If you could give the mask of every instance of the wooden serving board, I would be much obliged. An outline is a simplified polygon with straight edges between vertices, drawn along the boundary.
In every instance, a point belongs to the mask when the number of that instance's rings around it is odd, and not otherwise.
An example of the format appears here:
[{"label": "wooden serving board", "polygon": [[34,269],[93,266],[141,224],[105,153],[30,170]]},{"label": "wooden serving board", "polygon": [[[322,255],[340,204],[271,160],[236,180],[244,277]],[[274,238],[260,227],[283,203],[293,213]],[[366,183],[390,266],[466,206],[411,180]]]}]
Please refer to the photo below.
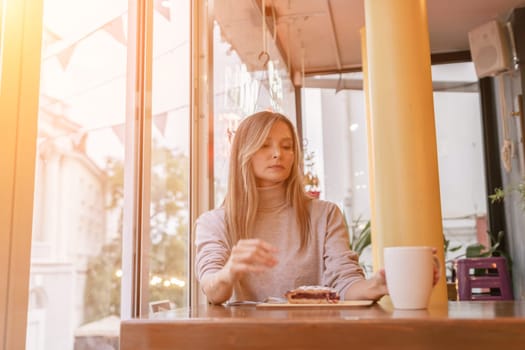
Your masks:
[{"label": "wooden serving board", "polygon": [[323,303],[309,304],[305,303],[303,304],[281,303],[260,303],[255,306],[258,308],[304,308],[313,307],[334,308],[362,306],[367,306],[371,305],[375,302],[371,300],[351,300],[349,301],[341,301],[338,303],[331,304]]}]

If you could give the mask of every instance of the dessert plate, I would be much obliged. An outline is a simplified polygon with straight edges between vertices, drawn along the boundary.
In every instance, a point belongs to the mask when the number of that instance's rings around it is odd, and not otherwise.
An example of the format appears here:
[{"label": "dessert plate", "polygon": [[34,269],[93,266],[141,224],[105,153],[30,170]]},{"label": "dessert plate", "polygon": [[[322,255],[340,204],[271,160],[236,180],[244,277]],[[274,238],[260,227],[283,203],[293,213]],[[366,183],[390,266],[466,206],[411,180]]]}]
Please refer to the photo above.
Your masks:
[{"label": "dessert plate", "polygon": [[308,303],[302,303],[294,304],[286,302],[287,303],[278,302],[280,303],[270,302],[259,303],[255,305],[258,308],[307,308],[311,307],[334,308],[364,306],[368,306],[373,304],[375,302],[372,300],[351,300],[347,301],[341,301],[337,303],[316,303],[312,304]]}]

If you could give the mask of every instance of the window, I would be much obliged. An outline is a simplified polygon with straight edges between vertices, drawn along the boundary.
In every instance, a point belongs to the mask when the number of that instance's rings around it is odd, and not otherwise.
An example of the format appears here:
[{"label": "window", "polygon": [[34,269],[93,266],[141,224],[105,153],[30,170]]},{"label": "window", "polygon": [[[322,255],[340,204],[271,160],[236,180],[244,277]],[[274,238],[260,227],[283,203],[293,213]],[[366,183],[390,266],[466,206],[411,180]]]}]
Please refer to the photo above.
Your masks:
[{"label": "window", "polygon": [[[36,170],[27,349],[58,349],[118,347],[121,301],[123,215],[125,203],[134,199],[124,196],[124,173],[129,170],[124,165],[125,146],[139,141],[125,142],[127,92],[128,60],[136,52],[128,52],[128,19],[128,2],[124,0],[108,2],[101,0],[83,3],[60,0],[45,0],[37,159]],[[190,1],[154,1],[153,8],[153,38],[151,117],[148,127],[151,137],[143,139],[149,144],[137,146],[149,150],[139,167],[149,174],[142,179],[143,183],[150,186],[144,199],[149,215],[144,250],[146,258],[141,267],[146,271],[147,279],[141,295],[145,304],[183,307],[188,305],[189,157]]]},{"label": "window", "polygon": [[[129,86],[127,61],[137,53],[128,51],[128,22],[137,20],[128,16],[128,1],[122,0],[108,2],[101,0],[82,3],[59,0],[45,0],[37,159],[36,170],[27,344],[28,349],[58,349],[118,347],[121,303],[123,216],[125,202],[134,200],[124,196],[124,173],[129,170],[124,163],[125,145],[135,144],[139,141],[125,142],[126,126],[126,106],[131,96],[126,96]],[[147,276],[141,302],[145,304],[183,307],[188,305],[189,161],[190,1],[155,1],[153,5],[153,25],[147,31],[153,32],[152,74],[151,119],[147,118],[149,134],[138,147],[149,150],[139,166],[147,175],[140,180],[149,187],[143,200],[149,214],[144,250],[147,259],[141,265]],[[138,2],[134,14],[143,3]]]},{"label": "window", "polygon": [[145,168],[149,170],[150,177],[149,216],[149,260],[146,265],[149,282],[147,290],[143,290],[143,301],[149,304],[148,310],[154,310],[153,306],[165,300],[171,308],[188,306],[189,296],[188,256],[190,220],[189,215],[189,175],[190,153],[189,149],[190,95],[190,1],[158,1],[154,7],[153,20],[153,62],[152,95],[151,156]]},{"label": "window", "polygon": [[124,131],[126,96],[127,26],[127,0],[107,1],[74,2],[63,0],[44,0],[44,11],[38,128],[30,283],[30,297],[27,334],[27,349],[71,349],[91,341],[102,331],[109,335],[107,345],[116,346],[119,332],[122,216],[122,191],[124,151]]}]

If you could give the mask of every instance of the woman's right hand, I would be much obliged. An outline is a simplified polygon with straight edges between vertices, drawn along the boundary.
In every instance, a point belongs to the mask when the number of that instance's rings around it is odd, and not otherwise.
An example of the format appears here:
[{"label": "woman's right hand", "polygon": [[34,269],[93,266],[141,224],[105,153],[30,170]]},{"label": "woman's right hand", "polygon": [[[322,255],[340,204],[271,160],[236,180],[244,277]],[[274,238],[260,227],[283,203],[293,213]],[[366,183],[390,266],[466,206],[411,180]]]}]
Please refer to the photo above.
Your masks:
[{"label": "woman's right hand", "polygon": [[275,266],[278,262],[274,255],[278,251],[275,247],[259,239],[245,239],[237,242],[232,250],[229,258],[224,267],[215,273],[204,277],[201,283],[203,290],[207,297],[209,302],[213,304],[220,304],[231,297],[234,283],[247,273],[256,273],[264,271]]},{"label": "woman's right hand", "polygon": [[275,266],[278,262],[275,256],[277,248],[266,242],[260,239],[243,239],[238,241],[232,250],[229,259],[224,267],[232,283],[238,280],[247,273],[256,273],[264,271]]}]

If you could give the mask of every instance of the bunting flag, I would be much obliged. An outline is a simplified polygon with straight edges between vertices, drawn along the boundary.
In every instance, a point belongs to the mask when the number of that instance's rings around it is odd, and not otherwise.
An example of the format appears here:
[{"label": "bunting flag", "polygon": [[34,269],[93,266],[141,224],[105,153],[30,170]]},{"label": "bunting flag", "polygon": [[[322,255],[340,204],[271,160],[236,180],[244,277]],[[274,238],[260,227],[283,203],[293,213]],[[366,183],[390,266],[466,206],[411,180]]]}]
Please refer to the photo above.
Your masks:
[{"label": "bunting flag", "polygon": [[164,136],[166,127],[168,114],[169,113],[166,112],[153,116],[153,121],[158,130],[160,131],[163,136]]},{"label": "bunting flag", "polygon": [[159,13],[169,21],[170,21],[170,10],[171,2],[168,0],[155,0],[154,9]]},{"label": "bunting flag", "polygon": [[114,125],[112,126],[112,130],[119,140],[122,145],[126,144],[125,143],[125,125],[123,124],[117,124],[119,125]]},{"label": "bunting flag", "polygon": [[43,30],[43,35],[42,42],[44,48],[57,42],[63,39],[58,35],[45,26]]},{"label": "bunting flag", "polygon": [[127,39],[126,41],[126,36],[124,30],[124,24],[122,16],[120,16],[115,18],[115,19],[108,23],[103,26],[102,29],[109,33],[112,37],[120,43],[124,45],[126,45]]},{"label": "bunting flag", "polygon": [[81,133],[74,135],[73,141],[73,145],[74,149],[82,153],[86,153],[86,145],[88,136],[88,132],[81,132]]},{"label": "bunting flag", "polygon": [[59,61],[63,69],[66,70],[69,63],[72,55],[75,49],[77,43],[73,43],[73,44],[67,47],[59,53],[57,54],[57,58]]},{"label": "bunting flag", "polygon": [[[63,69],[65,70],[69,64],[72,55],[77,45],[78,44],[92,35],[102,29],[109,33],[116,40],[124,44],[127,42],[127,34],[124,30],[124,27],[128,24],[124,21],[127,20],[126,13],[124,13],[113,19],[102,26],[98,27],[79,38],[78,38],[72,43],[57,54],[46,55],[43,59],[54,57],[57,57]],[[49,43],[55,42],[58,40],[64,40],[48,30],[43,33],[44,40],[56,40]]]}]

